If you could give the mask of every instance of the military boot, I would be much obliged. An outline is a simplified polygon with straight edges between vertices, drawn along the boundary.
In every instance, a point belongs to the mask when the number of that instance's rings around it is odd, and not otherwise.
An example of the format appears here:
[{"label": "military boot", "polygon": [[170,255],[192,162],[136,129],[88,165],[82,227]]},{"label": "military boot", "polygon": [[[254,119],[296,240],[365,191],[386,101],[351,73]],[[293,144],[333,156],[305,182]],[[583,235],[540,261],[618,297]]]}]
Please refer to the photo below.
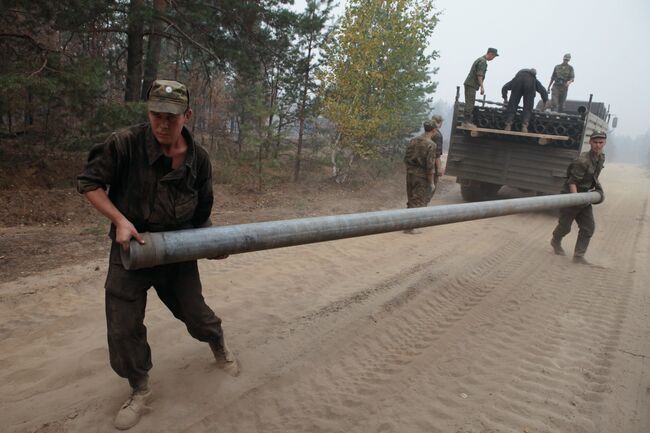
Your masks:
[{"label": "military boot", "polygon": [[567,254],[565,252],[561,245],[561,240],[555,239],[557,238],[552,238],[550,243],[553,249],[555,254],[563,256]]},{"label": "military boot", "polygon": [[510,123],[506,123],[504,129],[504,131],[511,131],[512,129],[512,124]]},{"label": "military boot", "polygon": [[237,377],[240,372],[239,364],[233,352],[228,347],[222,334],[218,342],[210,341],[209,345],[213,353],[216,362],[218,366],[232,376]]},{"label": "military boot", "polygon": [[146,389],[144,390],[134,390],[128,400],[120,408],[114,420],[114,426],[120,430],[126,430],[131,428],[137,424],[144,413],[150,409],[146,404],[149,400],[151,396],[151,389]]},{"label": "military boot", "polygon": [[521,132],[524,133],[528,133],[528,125],[527,123],[523,123],[522,125]]}]

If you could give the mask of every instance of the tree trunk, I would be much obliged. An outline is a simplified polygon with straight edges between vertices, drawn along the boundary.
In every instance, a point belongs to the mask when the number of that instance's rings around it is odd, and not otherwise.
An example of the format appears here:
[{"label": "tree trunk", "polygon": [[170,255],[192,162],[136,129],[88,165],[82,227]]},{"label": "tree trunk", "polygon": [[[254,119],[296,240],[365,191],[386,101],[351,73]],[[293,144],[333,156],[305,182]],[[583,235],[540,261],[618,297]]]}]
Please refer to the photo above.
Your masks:
[{"label": "tree trunk", "polygon": [[130,102],[139,100],[141,88],[141,84],[143,69],[142,61],[143,55],[143,33],[144,23],[143,14],[144,0],[131,0],[130,4],[128,21],[127,36],[127,69],[125,95],[125,101]]},{"label": "tree trunk", "polygon": [[298,115],[299,117],[299,130],[295,161],[294,170],[294,182],[298,182],[300,175],[301,156],[303,144],[304,126],[306,114],[306,106],[309,83],[309,78],[311,67],[312,45],[312,39],[310,35],[308,46],[306,70],[305,69],[303,84],[300,107]]},{"label": "tree trunk", "polygon": [[295,159],[294,170],[294,182],[298,182],[300,177],[301,159],[302,149],[303,145],[304,123],[305,120],[303,115],[300,115],[299,124],[299,130],[297,146]]},{"label": "tree trunk", "polygon": [[332,176],[335,180],[337,178],[339,170],[338,171],[338,166],[336,160],[336,158],[338,150],[338,145],[340,141],[341,137],[341,133],[338,133],[335,141],[332,147],[331,158],[330,156],[332,167]]},{"label": "tree trunk", "polygon": [[242,131],[241,127],[242,123],[240,120],[241,117],[237,117],[237,137],[236,141],[238,145],[238,155],[241,155],[242,151],[242,146],[243,140]]},{"label": "tree trunk", "polygon": [[183,42],[177,42],[176,48],[177,46],[176,59],[174,71],[174,80],[177,81],[178,79],[179,72],[179,68],[181,57],[181,49],[182,45],[180,44]]},{"label": "tree trunk", "polygon": [[51,109],[50,98],[48,98],[46,106],[46,110],[44,126],[43,137],[43,147],[47,147],[48,144],[49,128],[50,113]]},{"label": "tree trunk", "polygon": [[24,113],[24,126],[27,127],[33,125],[33,94],[32,90],[28,86],[27,91],[27,95],[28,103]]},{"label": "tree trunk", "polygon": [[153,0],[153,7],[154,13],[150,28],[151,30],[148,43],[145,63],[144,68],[144,72],[141,95],[141,100],[145,101],[147,98],[147,93],[152,83],[157,77],[160,58],[162,35],[164,24],[160,17],[164,14],[167,4],[167,0]]},{"label": "tree trunk", "polygon": [[206,126],[209,130],[210,135],[209,148],[209,152],[212,156],[212,154],[216,153],[216,149],[214,147],[214,137],[215,127],[213,119],[213,106],[212,102],[213,98],[213,87],[212,83],[209,83],[208,109]]},{"label": "tree trunk", "polygon": [[260,141],[259,145],[258,156],[258,186],[257,190],[261,193],[262,192],[263,180],[263,157],[264,141]]},{"label": "tree trunk", "polygon": [[279,154],[279,149],[281,142],[281,134],[283,123],[282,124],[283,118],[281,114],[280,113],[278,121],[277,134],[274,147],[273,154],[273,159],[277,159]]},{"label": "tree trunk", "polygon": [[265,157],[268,158],[269,156],[272,140],[273,142],[272,132],[272,126],[274,115],[274,110],[273,108],[276,102],[278,91],[278,82],[274,79],[271,86],[271,92],[269,104],[269,109],[270,113],[268,118],[268,122],[267,126],[265,144]]}]

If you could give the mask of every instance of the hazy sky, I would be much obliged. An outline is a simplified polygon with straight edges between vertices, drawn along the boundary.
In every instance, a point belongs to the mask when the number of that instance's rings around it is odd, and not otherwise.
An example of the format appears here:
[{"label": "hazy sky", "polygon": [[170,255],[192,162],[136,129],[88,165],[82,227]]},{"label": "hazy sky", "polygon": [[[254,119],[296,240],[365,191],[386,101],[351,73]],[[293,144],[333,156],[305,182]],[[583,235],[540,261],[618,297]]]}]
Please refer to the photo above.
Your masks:
[{"label": "hazy sky", "polygon": [[[461,86],[473,61],[491,46],[498,49],[500,56],[489,63],[485,83],[487,100],[501,101],[500,89],[519,69],[534,67],[538,72],[538,79],[547,87],[554,65],[561,63],[564,53],[571,53],[577,81],[569,89],[569,99],[588,99],[590,92],[595,96],[593,100],[611,105],[611,113],[619,117],[618,132],[622,134],[635,135],[646,132],[650,127],[650,0],[564,0],[530,1],[526,0],[436,0],[435,5],[442,15],[431,39],[431,46],[439,51],[440,56],[435,64],[439,69],[436,79],[439,83],[435,98],[453,102],[457,85]],[[335,14],[342,15],[346,0],[341,0]],[[296,0],[296,8],[303,8],[304,1]]]}]

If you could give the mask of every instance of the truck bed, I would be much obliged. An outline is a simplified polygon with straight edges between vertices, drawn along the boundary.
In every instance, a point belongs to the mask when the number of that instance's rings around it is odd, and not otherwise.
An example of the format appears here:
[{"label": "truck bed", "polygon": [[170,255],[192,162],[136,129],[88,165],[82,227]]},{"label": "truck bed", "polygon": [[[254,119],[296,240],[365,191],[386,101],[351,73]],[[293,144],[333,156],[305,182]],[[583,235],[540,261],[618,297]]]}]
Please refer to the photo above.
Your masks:
[{"label": "truck bed", "polygon": [[563,184],[568,163],[577,156],[577,151],[570,149],[545,147],[537,144],[529,144],[513,142],[507,142],[491,137],[481,137],[480,141],[467,134],[462,133],[456,135],[450,148],[447,160],[446,173],[457,177],[500,185],[504,185],[552,194],[559,193]]},{"label": "truck bed", "polygon": [[[607,121],[590,112],[583,115],[534,111],[531,123],[533,130],[528,133],[521,133],[520,111],[516,116],[512,131],[503,131],[505,112],[500,104],[488,102],[476,107],[473,121],[480,127],[474,128],[462,127],[464,104],[457,100],[455,104],[454,116],[445,174],[456,176],[464,197],[469,200],[491,198],[501,185],[548,194],[555,194],[561,191],[569,164],[578,157],[581,151],[588,150],[589,136],[594,129],[607,130]],[[564,130],[566,134],[556,133]],[[554,131],[552,135],[546,131]]]}]

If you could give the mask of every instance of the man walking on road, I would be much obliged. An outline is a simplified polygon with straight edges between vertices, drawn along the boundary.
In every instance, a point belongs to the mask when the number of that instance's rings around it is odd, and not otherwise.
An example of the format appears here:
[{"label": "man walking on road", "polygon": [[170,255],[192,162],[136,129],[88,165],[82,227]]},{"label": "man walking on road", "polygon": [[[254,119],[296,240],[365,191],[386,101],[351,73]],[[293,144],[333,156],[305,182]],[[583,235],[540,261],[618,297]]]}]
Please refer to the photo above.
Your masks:
[{"label": "man walking on road", "polygon": [[[596,131],[591,134],[589,142],[591,150],[583,153],[573,162],[569,166],[567,170],[567,178],[562,193],[569,193],[586,192],[593,189],[603,192],[598,178],[604,165],[605,157],[603,151],[607,136],[604,131]],[[560,213],[557,226],[553,232],[551,244],[556,255],[566,255],[560,243],[562,238],[570,232],[573,221],[577,222],[579,230],[574,252],[573,263],[590,264],[584,257],[595,228],[592,204],[584,206],[579,206],[560,209]]]},{"label": "man walking on road", "polygon": [[548,86],[548,91],[551,91],[551,85],[552,87],[552,95],[550,109],[554,111],[563,112],[565,103],[567,98],[568,90],[569,85],[573,83],[575,78],[574,69],[569,63],[571,59],[571,55],[567,53],[563,57],[563,63],[559,64],[555,66]]},{"label": "man walking on road", "polygon": [[492,60],[499,55],[496,48],[488,48],[487,53],[474,61],[471,67],[468,75],[464,83],[465,99],[464,116],[462,126],[468,128],[476,128],[476,126],[473,122],[473,112],[475,101],[476,91],[479,90],[481,95],[484,95],[484,81],[487,69],[487,62]]},{"label": "man walking on road", "polygon": [[118,411],[114,421],[115,428],[126,430],[137,424],[151,395],[148,380],[148,372],[152,366],[144,319],[148,289],[153,286],[159,297],[175,316],[185,324],[191,336],[209,345],[218,364],[233,376],[240,371],[236,359],[225,343],[220,318],[205,304],[196,260],[137,270],[126,270],[121,262],[120,249],[128,250],[131,238],[144,245],[141,233],[185,229],[210,225],[210,216],[213,200],[211,165],[207,152],[195,143],[185,126],[192,116],[187,88],[177,81],[155,80],[148,93],[148,123],[132,126],[114,133],[105,142],[92,148],[83,173],[78,176],[78,188],[95,208],[111,221],[110,237],[112,242],[105,288],[106,315],[110,364],[118,375],[127,379],[132,389],[131,395]]},{"label": "man walking on road", "polygon": [[[536,71],[533,67],[532,69],[523,69],[518,72],[512,80],[505,84],[502,88],[502,95],[504,102],[507,106],[506,112],[505,131],[511,130],[517,108],[522,97],[524,101],[522,116],[522,127],[521,132],[527,133],[529,123],[532,113],[536,91],[539,93],[545,105],[548,100],[548,95],[546,90],[536,77]],[[512,92],[508,101],[508,91]]]}]

